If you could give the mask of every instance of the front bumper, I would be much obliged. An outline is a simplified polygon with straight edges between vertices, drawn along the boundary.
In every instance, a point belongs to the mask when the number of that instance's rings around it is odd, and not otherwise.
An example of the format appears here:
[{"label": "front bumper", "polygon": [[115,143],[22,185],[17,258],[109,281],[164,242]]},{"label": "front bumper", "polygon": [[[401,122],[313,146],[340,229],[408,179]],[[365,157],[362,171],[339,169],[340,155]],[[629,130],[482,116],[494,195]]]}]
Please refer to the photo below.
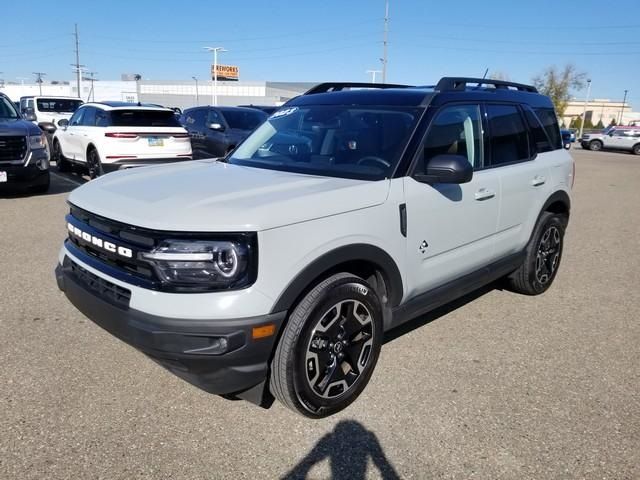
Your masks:
[{"label": "front bumper", "polygon": [[172,163],[192,160],[192,156],[186,156],[182,157],[160,158],[129,159],[127,159],[112,161],[106,160],[102,162],[102,167],[105,173],[107,173],[123,169]]},{"label": "front bumper", "polygon": [[[217,320],[197,320],[162,317],[129,308],[124,299],[126,290],[92,274],[65,257],[63,264],[56,267],[56,278],[59,287],[75,307],[92,321],[116,337],[139,350],[182,379],[210,393],[225,395],[236,395],[258,404],[266,404],[264,385],[268,374],[270,358],[286,312],[249,318]],[[269,324],[275,324],[275,332],[272,336],[255,340],[251,337],[253,328]]]},{"label": "front bumper", "polygon": [[44,161],[48,163],[48,155],[45,149],[40,149],[40,151],[32,151],[30,160],[27,165],[21,164],[0,164],[0,171],[6,172],[7,176],[7,182],[0,182],[0,188],[5,189],[18,188],[27,188],[40,186],[46,184],[49,180],[49,169],[41,169],[36,166],[37,161]]}]

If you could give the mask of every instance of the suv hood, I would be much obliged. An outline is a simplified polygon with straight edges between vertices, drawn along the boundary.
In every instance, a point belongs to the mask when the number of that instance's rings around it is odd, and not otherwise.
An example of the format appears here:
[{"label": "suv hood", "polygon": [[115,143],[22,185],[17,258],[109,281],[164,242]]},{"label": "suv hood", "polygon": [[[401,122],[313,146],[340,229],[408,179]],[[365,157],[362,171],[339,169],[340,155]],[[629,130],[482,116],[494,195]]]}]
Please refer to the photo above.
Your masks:
[{"label": "suv hood", "polygon": [[6,119],[2,118],[0,121],[0,136],[20,136],[37,135],[42,133],[38,127],[31,122],[21,119]]},{"label": "suv hood", "polygon": [[383,203],[387,197],[390,182],[386,179],[376,182],[314,176],[232,165],[211,160],[193,161],[114,172],[92,181],[73,191],[68,199],[72,204],[95,214],[131,225],[166,231],[235,232],[264,230],[370,207]]}]

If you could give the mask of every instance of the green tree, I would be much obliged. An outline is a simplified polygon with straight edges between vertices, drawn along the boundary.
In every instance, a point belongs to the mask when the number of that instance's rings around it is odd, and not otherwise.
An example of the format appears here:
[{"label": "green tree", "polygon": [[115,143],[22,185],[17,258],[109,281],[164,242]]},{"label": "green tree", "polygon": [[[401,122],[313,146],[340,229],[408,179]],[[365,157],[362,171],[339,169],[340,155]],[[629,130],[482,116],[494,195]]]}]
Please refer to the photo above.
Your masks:
[{"label": "green tree", "polygon": [[549,67],[533,79],[533,84],[541,93],[550,97],[554,105],[556,112],[559,117],[563,117],[568,103],[571,97],[571,91],[575,89],[580,90],[585,87],[586,73],[578,72],[574,65],[568,64],[561,68],[554,66]]},{"label": "green tree", "polygon": [[601,117],[598,123],[597,123],[595,128],[600,129],[604,129],[604,125],[602,121],[602,119]]},{"label": "green tree", "polygon": [[570,124],[570,128],[579,130],[581,125],[581,117],[577,116],[572,119]]},{"label": "green tree", "polygon": [[589,119],[588,118],[585,122],[584,127],[586,129],[593,129],[594,126],[593,125],[592,121]]}]

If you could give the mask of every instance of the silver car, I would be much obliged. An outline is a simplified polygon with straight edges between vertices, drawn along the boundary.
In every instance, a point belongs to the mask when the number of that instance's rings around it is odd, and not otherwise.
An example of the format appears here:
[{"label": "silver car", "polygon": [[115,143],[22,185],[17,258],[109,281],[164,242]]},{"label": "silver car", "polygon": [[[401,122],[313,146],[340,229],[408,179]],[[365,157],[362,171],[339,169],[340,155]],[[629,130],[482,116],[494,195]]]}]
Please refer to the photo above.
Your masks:
[{"label": "silver car", "polygon": [[640,126],[630,127],[614,126],[608,128],[601,133],[589,134],[584,134],[581,140],[581,144],[584,149],[588,149],[593,151],[597,151],[605,149],[616,150],[625,150],[630,151],[637,155],[640,155]]}]

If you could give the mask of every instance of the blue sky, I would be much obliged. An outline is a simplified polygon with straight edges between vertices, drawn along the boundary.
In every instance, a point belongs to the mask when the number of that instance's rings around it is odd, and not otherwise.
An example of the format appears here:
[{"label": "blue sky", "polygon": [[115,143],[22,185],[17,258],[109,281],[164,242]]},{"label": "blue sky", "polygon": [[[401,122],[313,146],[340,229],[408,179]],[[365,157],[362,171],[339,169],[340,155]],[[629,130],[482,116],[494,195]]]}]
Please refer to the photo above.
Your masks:
[{"label": "blue sky", "polygon": [[[0,78],[14,82],[19,77],[33,78],[32,71],[45,71],[48,79],[72,79],[71,65],[74,61],[72,32],[75,21],[79,24],[81,61],[101,79],[119,79],[122,72],[139,72],[146,78],[158,80],[206,78],[212,57],[203,50],[203,46],[222,46],[230,51],[221,54],[220,63],[239,65],[242,80],[320,81],[325,80],[367,81],[366,70],[381,68],[384,0],[278,0],[182,1],[114,0],[104,2],[76,1],[58,2],[31,0],[26,9],[24,1],[4,2],[2,6],[3,27],[0,44]],[[628,99],[636,111],[640,109],[640,1],[624,2],[624,8],[614,8],[601,1],[470,1],[390,0],[388,82],[428,84],[445,75],[482,76],[486,68],[504,73],[513,81],[527,82],[547,66],[573,63],[592,78],[592,97],[622,99],[624,88],[629,90]]]}]

